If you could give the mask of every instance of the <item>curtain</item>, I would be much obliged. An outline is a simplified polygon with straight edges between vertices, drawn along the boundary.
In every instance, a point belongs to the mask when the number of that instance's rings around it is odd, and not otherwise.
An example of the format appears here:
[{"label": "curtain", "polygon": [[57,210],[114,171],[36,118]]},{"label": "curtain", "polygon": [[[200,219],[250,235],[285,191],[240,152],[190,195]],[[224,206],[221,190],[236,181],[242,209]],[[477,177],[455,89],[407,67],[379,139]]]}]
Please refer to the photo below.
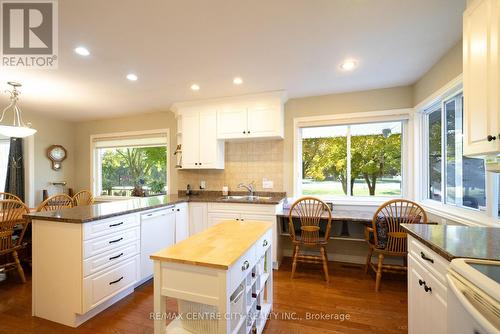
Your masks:
[{"label": "curtain", "polygon": [[17,195],[24,202],[25,196],[24,164],[23,155],[23,140],[20,138],[10,138],[10,147],[8,160],[8,164],[5,187],[5,192],[11,193]]}]

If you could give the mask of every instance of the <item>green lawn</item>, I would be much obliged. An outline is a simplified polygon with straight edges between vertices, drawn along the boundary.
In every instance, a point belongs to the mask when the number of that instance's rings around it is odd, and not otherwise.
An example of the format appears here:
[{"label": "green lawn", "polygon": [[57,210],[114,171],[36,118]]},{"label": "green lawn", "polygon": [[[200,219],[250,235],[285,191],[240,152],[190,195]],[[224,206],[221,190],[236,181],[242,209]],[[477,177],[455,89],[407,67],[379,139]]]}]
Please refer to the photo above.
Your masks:
[{"label": "green lawn", "polygon": [[[320,195],[341,196],[345,195],[342,189],[341,183],[337,181],[307,181],[302,183],[302,193],[305,195]],[[377,181],[375,192],[375,196],[397,196],[401,195],[401,183],[399,180],[387,179],[381,179]],[[368,187],[364,181],[365,180],[356,180],[353,189],[354,196],[369,196],[369,192]]]}]

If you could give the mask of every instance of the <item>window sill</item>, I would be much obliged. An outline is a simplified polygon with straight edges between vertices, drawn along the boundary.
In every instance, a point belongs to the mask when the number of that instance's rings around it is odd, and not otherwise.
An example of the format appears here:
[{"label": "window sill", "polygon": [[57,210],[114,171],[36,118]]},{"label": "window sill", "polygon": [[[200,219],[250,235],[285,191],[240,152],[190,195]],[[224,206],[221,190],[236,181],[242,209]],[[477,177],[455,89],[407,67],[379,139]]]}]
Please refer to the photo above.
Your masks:
[{"label": "window sill", "polygon": [[107,202],[123,200],[128,200],[137,198],[138,197],[126,196],[97,196],[93,199],[98,202]]},{"label": "window sill", "polygon": [[397,199],[401,197],[345,197],[325,196],[317,195],[319,196],[311,195],[302,195],[300,196],[311,196],[316,197],[326,202],[331,203],[335,206],[336,205],[349,206],[372,206],[377,207],[386,202],[390,200]]},{"label": "window sill", "polygon": [[469,226],[477,226],[500,227],[500,220],[493,218],[489,216],[485,213],[481,211],[476,211],[471,209],[467,209],[455,207],[447,205],[430,200],[425,200],[420,202],[420,203],[428,213],[438,216],[446,220],[448,220]]}]

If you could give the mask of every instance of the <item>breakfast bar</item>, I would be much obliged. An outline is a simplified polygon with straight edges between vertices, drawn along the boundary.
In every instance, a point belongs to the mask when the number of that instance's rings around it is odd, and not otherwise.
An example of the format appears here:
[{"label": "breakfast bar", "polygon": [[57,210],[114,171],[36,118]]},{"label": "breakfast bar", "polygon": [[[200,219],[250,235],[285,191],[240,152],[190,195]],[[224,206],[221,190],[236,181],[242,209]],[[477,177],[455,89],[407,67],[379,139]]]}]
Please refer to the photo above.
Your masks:
[{"label": "breakfast bar", "polygon": [[[166,333],[234,333],[240,334],[255,333],[262,333],[268,315],[272,307],[272,224],[265,222],[226,220],[177,244],[151,255],[154,265],[154,304],[155,334]],[[179,310],[177,318],[167,326],[166,298],[176,298]]]}]

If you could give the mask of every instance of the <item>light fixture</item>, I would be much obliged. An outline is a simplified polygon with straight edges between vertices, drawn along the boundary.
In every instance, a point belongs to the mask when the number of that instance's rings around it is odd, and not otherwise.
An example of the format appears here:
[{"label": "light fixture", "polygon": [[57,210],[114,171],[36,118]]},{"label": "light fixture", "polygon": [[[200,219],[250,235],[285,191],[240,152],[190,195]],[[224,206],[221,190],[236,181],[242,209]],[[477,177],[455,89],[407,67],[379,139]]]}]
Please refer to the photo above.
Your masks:
[{"label": "light fixture", "polygon": [[75,53],[76,53],[82,56],[89,56],[90,54],[89,50],[86,48],[82,46],[81,46],[74,48]]},{"label": "light fixture", "polygon": [[192,84],[190,88],[190,89],[194,91],[198,91],[200,90],[200,86],[197,84]]},{"label": "light fixture", "polygon": [[237,85],[241,85],[243,83],[243,79],[240,77],[235,77],[233,80],[233,84]]},{"label": "light fixture", "polygon": [[350,71],[356,68],[357,67],[357,63],[355,60],[351,59],[346,59],[348,60],[343,61],[339,66],[341,70],[346,71]]},{"label": "light fixture", "polygon": [[136,81],[138,80],[138,76],[137,75],[133,73],[128,73],[130,74],[127,74],[126,78],[130,81]]},{"label": "light fixture", "polygon": [[[17,105],[19,93],[17,90],[17,87],[21,87],[21,84],[16,82],[10,82],[9,80],[8,84],[13,87],[11,91],[5,91],[10,93],[10,104],[4,109],[0,118],[0,134],[8,137],[12,137],[21,138],[30,136],[37,132],[37,130],[31,128],[31,124],[29,123],[25,124],[22,119],[21,111]],[[2,123],[4,119],[5,115],[9,111],[13,111],[13,125],[6,125]]]}]

